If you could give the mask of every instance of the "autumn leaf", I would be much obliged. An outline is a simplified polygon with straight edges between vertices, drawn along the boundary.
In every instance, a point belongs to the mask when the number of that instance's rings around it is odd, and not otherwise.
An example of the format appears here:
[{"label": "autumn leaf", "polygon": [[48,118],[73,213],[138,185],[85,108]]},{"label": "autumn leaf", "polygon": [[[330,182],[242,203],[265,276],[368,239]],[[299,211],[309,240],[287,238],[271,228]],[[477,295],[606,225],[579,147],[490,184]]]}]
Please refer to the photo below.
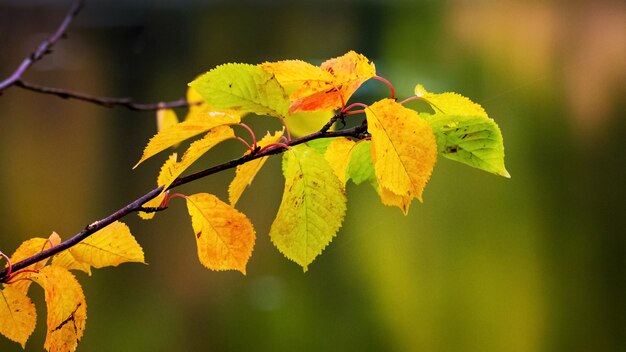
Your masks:
[{"label": "autumn leaf", "polygon": [[179,123],[178,118],[175,112],[171,109],[158,109],[156,115],[157,127],[157,131],[161,131],[165,129],[169,128]]},{"label": "autumn leaf", "polygon": [[[57,246],[60,242],[60,238],[54,231],[49,238],[32,238],[23,242],[15,251],[10,258],[12,263],[16,263],[33,256],[52,246]],[[26,294],[31,283],[31,281],[26,279],[32,276],[30,270],[37,270],[45,266],[48,260],[46,259],[26,267],[24,273],[17,274],[21,280],[16,281],[11,285],[15,288]]]},{"label": "autumn leaf", "polygon": [[291,92],[300,87],[303,83],[316,81],[328,83],[333,81],[334,77],[330,72],[312,64],[299,60],[283,60],[285,61],[271,62],[267,62],[260,65],[265,71],[273,74],[281,85],[289,92]]},{"label": "autumn leaf", "polygon": [[273,74],[266,71],[260,66],[230,63],[219,66],[192,81],[189,85],[199,93],[210,106],[219,109],[229,109],[244,113],[251,113],[281,117],[287,114],[289,100],[283,88]]},{"label": "autumn leaf", "polygon": [[322,69],[330,73],[333,77],[332,81],[314,80],[309,80],[304,82],[290,97],[292,103],[289,109],[290,113],[301,111],[330,110],[342,107],[362,84],[376,75],[374,64],[364,56],[353,51],[350,51],[345,55],[325,61],[321,66]]},{"label": "autumn leaf", "polygon": [[[246,187],[250,185],[255,176],[265,163],[268,157],[264,157],[258,158],[237,166],[234,179],[231,182],[228,189],[229,197],[229,201],[232,206],[235,206]],[[277,142],[280,140],[283,135],[283,130],[277,131],[272,135],[269,133],[258,142],[258,146],[262,148]],[[249,151],[244,154],[245,155],[249,154]]]},{"label": "autumn leaf", "polygon": [[119,221],[115,221],[82,241],[76,245],[68,249],[72,255],[78,262],[86,264],[95,268],[100,268],[110,266],[117,266],[122,263],[133,262],[144,263],[144,255],[143,250],[132,235],[127,225]]},{"label": "autumn leaf", "polygon": [[344,187],[322,155],[312,148],[305,145],[298,145],[283,154],[283,170],[285,178],[285,186],[281,203],[276,217],[270,229],[270,237],[275,246],[289,259],[299,264],[306,271],[309,265],[323,250],[332,240],[341,226],[346,210],[346,199]]},{"label": "autumn leaf", "polygon": [[391,99],[384,99],[366,108],[366,115],[368,122],[368,129],[372,136],[372,157],[379,186],[399,196],[421,199],[423,190],[432,172],[437,156],[437,147],[434,135],[428,123],[419,117],[417,112],[403,107]]},{"label": "autumn leaf", "polygon": [[47,266],[39,270],[39,273],[33,276],[33,280],[39,284],[44,290],[47,309],[47,333],[44,348],[50,352],[59,352],[74,351],[84,332],[87,317],[86,312],[86,301],[81,286],[73,275],[64,267],[54,266]]},{"label": "autumn leaf", "polygon": [[394,206],[400,208],[404,215],[408,215],[409,208],[413,198],[413,196],[409,195],[398,195],[387,189],[379,186],[377,189],[382,204],[388,206]]},{"label": "autumn leaf", "polygon": [[[318,111],[303,111],[290,114],[285,118],[285,122],[292,136],[299,137],[307,135],[318,131],[333,117],[334,113],[332,110],[322,110]],[[331,126],[330,130],[334,130],[334,126]]]},{"label": "autumn leaf", "polygon": [[51,265],[58,266],[65,268],[69,270],[78,270],[86,273],[91,276],[91,267],[89,264],[82,262],[75,258],[70,250],[64,250],[57,254],[52,258]]},{"label": "autumn leaf", "polygon": [[192,226],[196,237],[198,257],[201,263],[206,267],[212,270],[237,270],[246,274],[246,265],[252,252],[255,240],[255,232],[252,224],[246,216],[213,195],[205,193],[191,195],[187,197],[187,208],[192,220]]},{"label": "autumn leaf", "polygon": [[427,91],[423,86],[418,84],[415,88],[415,95],[430,104],[436,112],[442,113],[448,115],[457,115],[480,116],[487,117],[487,114],[483,108],[478,104],[472,101],[468,98],[456,93],[451,92],[441,93],[432,93]]},{"label": "autumn leaf", "polygon": [[192,143],[183,155],[180,162],[173,162],[171,156],[164,164],[158,181],[160,186],[164,186],[166,190],[171,184],[178,177],[197,160],[208,151],[216,145],[223,141],[231,138],[235,138],[234,132],[230,126],[218,126],[207,133],[203,138]]},{"label": "autumn leaf", "polygon": [[238,115],[217,111],[207,112],[206,115],[200,115],[195,118],[184,121],[163,130],[158,133],[151,139],[146,147],[140,160],[133,168],[135,168],[144,161],[162,151],[187,139],[210,130],[216,127],[226,125],[231,125],[240,123],[240,116]]},{"label": "autumn leaf", "polygon": [[335,174],[344,186],[347,180],[346,175],[348,166],[353,148],[356,146],[356,142],[350,139],[343,137],[334,138],[330,144],[329,144],[324,156],[329,165],[333,170]]},{"label": "autumn leaf", "polygon": [[9,339],[21,344],[24,349],[26,342],[34,330],[36,325],[36,312],[34,304],[26,294],[21,290],[16,288],[11,285],[6,285],[4,289],[0,289],[0,333]]},{"label": "autumn leaf", "polygon": [[[166,161],[162,166],[159,175],[157,179],[157,185],[159,186],[167,184],[171,180],[177,178],[173,175],[177,162],[177,153],[173,153]],[[143,207],[152,208],[158,208],[163,202],[166,196],[165,190],[156,197],[147,202],[142,205]],[[145,220],[150,220],[155,216],[156,212],[145,212],[141,211],[137,213],[139,217]]]}]

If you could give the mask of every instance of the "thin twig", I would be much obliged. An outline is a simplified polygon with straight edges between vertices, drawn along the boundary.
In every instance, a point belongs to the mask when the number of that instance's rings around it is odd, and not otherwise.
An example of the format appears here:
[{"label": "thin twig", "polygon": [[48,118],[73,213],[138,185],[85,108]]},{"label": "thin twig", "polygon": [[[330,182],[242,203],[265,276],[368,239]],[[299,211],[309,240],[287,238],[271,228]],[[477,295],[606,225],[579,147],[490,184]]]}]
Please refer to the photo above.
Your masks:
[{"label": "thin twig", "polygon": [[0,93],[7,88],[15,84],[21,77],[28,68],[47,54],[51,52],[51,48],[55,45],[58,40],[64,36],[69,25],[81,9],[84,4],[83,0],[75,0],[64,19],[60,25],[50,38],[41,42],[37,49],[34,52],[24,59],[17,69],[5,80],[0,83]]},{"label": "thin twig", "polygon": [[[131,213],[144,210],[143,204],[159,195],[163,189],[162,187],[157,187],[120,209],[110,215],[87,226],[79,233],[58,245],[38,253],[17,263],[13,263],[12,267],[13,271],[19,270],[50,257],[79,243],[94,233]],[[281,145],[277,145],[274,147],[269,147],[255,154],[247,154],[239,158],[223,163],[202,171],[183,177],[177,178],[168,189],[172,189],[199,179],[237,166],[259,158],[282,153],[288,149]],[[292,147],[316,139],[345,136],[360,139],[366,137],[367,127],[365,122],[358,126],[347,129],[336,131],[319,131],[300,138],[289,141],[286,145]],[[5,283],[8,278],[8,269],[6,268],[0,271],[0,283]],[[339,118],[339,114],[330,119],[335,121]]]},{"label": "thin twig", "polygon": [[136,111],[154,111],[162,109],[181,107],[187,107],[190,105],[196,105],[202,102],[189,102],[185,99],[181,99],[167,102],[151,103],[134,103],[132,98],[126,97],[101,97],[58,88],[41,86],[26,82],[20,79],[13,84],[16,86],[28,90],[44,94],[54,95],[64,99],[75,99],[110,108],[117,106],[124,107]]}]

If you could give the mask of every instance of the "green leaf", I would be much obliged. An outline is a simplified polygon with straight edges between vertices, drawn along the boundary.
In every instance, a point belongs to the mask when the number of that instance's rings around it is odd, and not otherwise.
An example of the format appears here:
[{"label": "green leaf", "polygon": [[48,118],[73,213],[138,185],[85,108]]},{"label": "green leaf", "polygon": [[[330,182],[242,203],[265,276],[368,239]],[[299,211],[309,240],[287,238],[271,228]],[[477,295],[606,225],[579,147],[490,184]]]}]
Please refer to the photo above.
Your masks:
[{"label": "green leaf", "polygon": [[328,147],[331,142],[332,142],[333,138],[319,138],[321,139],[316,139],[306,142],[306,145],[312,148],[320,154],[323,155],[325,154]]},{"label": "green leaf", "polygon": [[438,152],[445,157],[468,165],[489,172],[509,178],[510,176],[504,165],[504,152],[503,139],[499,128],[493,120],[485,116],[459,116],[435,114],[436,115],[420,114],[429,121],[437,140]]},{"label": "green leaf", "polygon": [[270,237],[275,246],[289,259],[299,264],[306,271],[309,265],[323,250],[332,240],[341,226],[346,210],[346,198],[343,186],[322,155],[312,148],[305,145],[300,145],[292,148],[283,155],[285,186],[282,200],[276,217],[270,229]]},{"label": "green leaf", "polygon": [[377,183],[374,166],[371,157],[371,140],[363,140],[358,142],[352,150],[349,164],[347,170],[347,178],[353,181],[357,185],[362,183],[368,181],[377,189]]},{"label": "green leaf", "polygon": [[283,88],[272,74],[255,65],[230,63],[219,66],[192,81],[189,86],[196,90],[209,105],[218,109],[228,109],[240,112],[249,112],[261,115],[286,116],[290,102]]}]

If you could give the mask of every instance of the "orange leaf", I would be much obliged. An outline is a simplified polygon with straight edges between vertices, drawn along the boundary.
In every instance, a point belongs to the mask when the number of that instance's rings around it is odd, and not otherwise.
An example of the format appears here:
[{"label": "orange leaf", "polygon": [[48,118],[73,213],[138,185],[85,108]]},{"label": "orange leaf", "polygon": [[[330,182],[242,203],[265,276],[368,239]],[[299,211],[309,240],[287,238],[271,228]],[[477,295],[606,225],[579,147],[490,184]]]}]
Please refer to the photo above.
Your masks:
[{"label": "orange leaf", "polygon": [[[268,157],[262,157],[237,166],[235,177],[231,182],[228,189],[229,197],[229,201],[232,206],[235,206],[246,187],[250,185],[255,176],[265,163]],[[277,131],[272,135],[269,133],[258,142],[258,146],[262,148],[271,144],[278,142],[281,138],[283,134],[283,131]],[[248,151],[245,155],[249,154]]]},{"label": "orange leaf", "polygon": [[34,304],[24,292],[8,284],[5,288],[0,290],[0,333],[11,340],[20,343],[24,349],[25,344],[35,328],[36,322],[36,312]]},{"label": "orange leaf", "polygon": [[292,103],[288,112],[323,110],[335,109],[343,106],[357,89],[366,81],[376,75],[374,64],[369,61],[366,57],[353,51],[351,51],[342,56],[325,61],[321,66],[322,69],[330,73],[333,77],[332,81],[313,80],[305,81],[300,88],[295,91],[291,96]]},{"label": "orange leaf", "polygon": [[39,284],[45,291],[45,299],[47,307],[47,334],[44,346],[45,349],[52,352],[59,352],[74,351],[84,331],[87,317],[86,312],[86,301],[81,286],[75,278],[67,269],[57,266],[47,266],[40,270],[39,273],[33,276],[33,280]]},{"label": "orange leaf", "polygon": [[252,252],[255,240],[255,232],[252,224],[246,216],[227,204],[219,200],[216,196],[204,193],[187,196],[187,208],[192,220],[192,224],[197,242],[198,257],[203,265],[212,270],[237,270],[245,274],[247,262]]}]

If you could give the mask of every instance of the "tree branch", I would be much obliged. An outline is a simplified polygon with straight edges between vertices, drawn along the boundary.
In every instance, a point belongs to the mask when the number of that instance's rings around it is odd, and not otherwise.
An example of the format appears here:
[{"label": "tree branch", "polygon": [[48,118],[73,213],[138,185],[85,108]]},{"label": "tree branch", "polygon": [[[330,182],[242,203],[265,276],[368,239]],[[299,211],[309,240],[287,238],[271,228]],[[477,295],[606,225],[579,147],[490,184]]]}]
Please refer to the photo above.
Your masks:
[{"label": "tree branch", "polygon": [[83,0],[75,0],[72,5],[69,11],[60,25],[50,38],[41,42],[37,49],[22,61],[22,62],[12,75],[0,83],[0,94],[7,88],[15,84],[19,80],[26,70],[45,55],[50,53],[52,48],[60,38],[64,36],[68,26],[84,5]]},{"label": "tree branch", "polygon": [[[94,222],[72,237],[56,246],[50,248],[28,258],[16,263],[12,263],[12,271],[15,272],[35,263],[46,259],[77,244],[94,233],[131,213],[141,211],[143,204],[159,195],[163,189],[162,187],[157,187],[106,217]],[[264,150],[255,154],[248,154],[243,156],[184,177],[177,178],[168,189],[172,189],[199,179],[237,166],[265,156],[280,154],[288,149],[283,146],[278,145]],[[367,131],[367,125],[365,120],[361,125],[346,129],[335,131],[328,131],[327,124],[319,131],[300,138],[289,141],[286,145],[292,147],[310,141],[317,139],[345,136],[360,139],[365,138]],[[5,283],[8,279],[8,267],[0,271],[0,283]],[[341,112],[331,118],[329,122],[331,124],[344,116]]]},{"label": "tree branch", "polygon": [[124,107],[136,111],[153,111],[161,109],[180,107],[187,107],[191,105],[196,105],[202,102],[189,102],[185,99],[181,99],[167,102],[151,103],[135,103],[132,98],[126,97],[103,97],[90,95],[83,93],[58,88],[35,85],[19,79],[14,82],[14,86],[39,93],[57,96],[64,99],[74,99],[110,108],[117,106]]}]

